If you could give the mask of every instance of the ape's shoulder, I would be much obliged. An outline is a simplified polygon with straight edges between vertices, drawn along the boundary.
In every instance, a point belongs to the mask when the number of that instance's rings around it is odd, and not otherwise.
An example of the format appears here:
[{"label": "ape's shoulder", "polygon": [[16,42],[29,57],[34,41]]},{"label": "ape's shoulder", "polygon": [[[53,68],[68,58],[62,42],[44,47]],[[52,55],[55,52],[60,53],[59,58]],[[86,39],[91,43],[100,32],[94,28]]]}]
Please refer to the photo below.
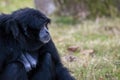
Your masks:
[{"label": "ape's shoulder", "polygon": [[6,23],[8,23],[6,22],[10,20],[12,16],[8,14],[1,14],[0,17],[0,28],[1,26],[2,25]]},{"label": "ape's shoulder", "polygon": [[0,17],[0,34],[3,34],[7,32],[5,31],[7,31],[9,27],[8,28],[8,23],[11,19],[11,16],[7,14],[1,14]]}]

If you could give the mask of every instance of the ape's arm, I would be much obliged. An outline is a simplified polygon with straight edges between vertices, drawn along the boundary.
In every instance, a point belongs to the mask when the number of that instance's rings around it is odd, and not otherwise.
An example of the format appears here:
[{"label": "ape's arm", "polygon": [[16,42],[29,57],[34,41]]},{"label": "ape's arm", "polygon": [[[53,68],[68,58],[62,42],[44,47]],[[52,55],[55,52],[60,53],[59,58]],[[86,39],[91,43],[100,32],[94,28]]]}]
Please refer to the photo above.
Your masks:
[{"label": "ape's arm", "polygon": [[51,39],[48,43],[43,46],[40,50],[40,52],[44,53],[48,52],[46,53],[50,53],[52,58],[55,65],[61,65],[61,61],[57,50],[52,40]]},{"label": "ape's arm", "polygon": [[29,72],[31,70],[33,69],[31,68],[36,68],[36,67],[38,60],[38,55],[36,54],[26,53],[22,53],[20,57],[18,59],[19,63],[20,61],[24,66],[26,71]]},{"label": "ape's arm", "polygon": [[64,67],[61,61],[57,50],[52,40],[51,40],[46,44],[45,43],[44,48],[46,53],[50,53],[52,58],[55,65],[56,72],[56,76],[57,80],[75,80],[70,74],[68,70]]},{"label": "ape's arm", "polygon": [[6,59],[6,56],[5,55],[1,55],[3,53],[0,53],[0,73],[3,71],[3,66]]}]

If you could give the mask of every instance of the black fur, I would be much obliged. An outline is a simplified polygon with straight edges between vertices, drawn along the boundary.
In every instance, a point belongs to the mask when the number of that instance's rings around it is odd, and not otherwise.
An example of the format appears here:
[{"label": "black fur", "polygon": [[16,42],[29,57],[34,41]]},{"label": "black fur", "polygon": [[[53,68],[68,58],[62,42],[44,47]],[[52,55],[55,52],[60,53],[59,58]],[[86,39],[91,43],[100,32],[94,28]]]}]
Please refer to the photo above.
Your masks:
[{"label": "black fur", "polygon": [[[40,30],[43,26],[48,24],[49,22],[50,24],[50,19],[45,16],[45,15],[38,11],[30,8],[24,8],[26,9],[21,9],[16,11],[11,14],[4,14],[0,15],[0,80],[75,80],[70,74],[68,70],[64,67],[61,61],[57,50],[52,40],[52,39],[47,43],[45,44],[38,40],[36,36],[31,33],[35,33],[36,35],[37,30]],[[36,68],[33,68],[31,71],[27,72],[25,70],[25,66],[17,60],[20,58],[21,54],[26,53],[26,52],[32,54],[37,54],[38,62]],[[33,30],[31,31],[33,32],[29,32],[29,29]]]}]

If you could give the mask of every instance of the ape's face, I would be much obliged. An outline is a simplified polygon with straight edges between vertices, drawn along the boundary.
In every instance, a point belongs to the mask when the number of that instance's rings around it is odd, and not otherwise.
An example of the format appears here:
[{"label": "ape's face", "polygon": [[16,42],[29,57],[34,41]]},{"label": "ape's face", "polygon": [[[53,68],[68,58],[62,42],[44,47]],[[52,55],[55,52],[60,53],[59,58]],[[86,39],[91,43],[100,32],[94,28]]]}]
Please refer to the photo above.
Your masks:
[{"label": "ape's face", "polygon": [[41,27],[37,28],[27,27],[26,31],[25,29],[25,34],[27,38],[34,40],[41,41],[42,43],[46,43],[50,40],[50,36],[49,32],[47,28],[48,22],[44,23],[43,23]]},{"label": "ape's face", "polygon": [[43,26],[39,32],[39,40],[44,43],[46,43],[50,40],[50,36],[48,30],[46,26],[44,26],[44,28]]}]

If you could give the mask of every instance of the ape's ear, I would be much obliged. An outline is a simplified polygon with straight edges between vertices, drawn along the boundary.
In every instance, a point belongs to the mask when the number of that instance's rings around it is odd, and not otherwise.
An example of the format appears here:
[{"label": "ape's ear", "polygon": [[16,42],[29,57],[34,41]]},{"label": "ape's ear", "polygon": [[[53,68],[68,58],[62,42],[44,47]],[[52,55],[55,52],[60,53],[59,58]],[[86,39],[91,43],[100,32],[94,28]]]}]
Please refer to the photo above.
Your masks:
[{"label": "ape's ear", "polygon": [[15,38],[19,35],[19,31],[18,26],[15,20],[8,20],[6,24],[6,32],[8,33],[12,33],[13,37]]}]

